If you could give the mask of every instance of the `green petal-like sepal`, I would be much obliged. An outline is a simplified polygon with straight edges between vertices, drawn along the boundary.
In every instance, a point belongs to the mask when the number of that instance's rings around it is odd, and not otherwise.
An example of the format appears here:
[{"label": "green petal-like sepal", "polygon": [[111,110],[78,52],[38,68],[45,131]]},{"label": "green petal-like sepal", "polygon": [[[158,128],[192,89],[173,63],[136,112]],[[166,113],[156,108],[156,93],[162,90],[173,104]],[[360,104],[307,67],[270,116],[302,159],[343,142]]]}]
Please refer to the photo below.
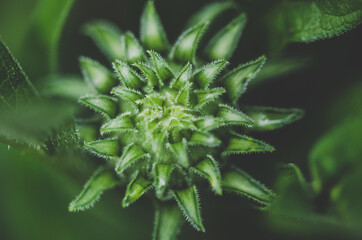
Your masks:
[{"label": "green petal-like sepal", "polygon": [[202,23],[194,27],[190,28],[183,33],[181,35],[176,42],[172,48],[170,54],[170,58],[173,60],[179,61],[184,63],[189,62],[193,63],[194,65],[196,62],[195,55],[198,44],[206,29],[208,25],[208,23]]},{"label": "green petal-like sepal", "polygon": [[225,125],[225,121],[221,119],[209,116],[205,117],[203,117],[195,121],[197,128],[201,130],[208,131]]},{"label": "green petal-like sepal", "polygon": [[286,125],[298,120],[303,116],[304,112],[303,110],[294,108],[288,109],[268,107],[248,107],[246,113],[255,121],[255,125],[253,129],[259,130],[261,131],[272,130],[280,128]]},{"label": "green petal-like sepal", "polygon": [[154,87],[159,85],[159,80],[156,73],[151,66],[149,66],[146,64],[139,62],[138,63],[134,63],[133,66],[137,67],[143,74],[144,76],[148,81],[149,86],[151,86],[151,90]]},{"label": "green petal-like sepal", "polygon": [[87,209],[92,207],[100,198],[104,191],[114,187],[120,183],[118,178],[113,174],[113,172],[103,167],[101,167],[96,170],[92,176],[87,182],[83,188],[81,192],[69,205],[69,211],[79,211]]},{"label": "green petal-like sepal", "polygon": [[187,142],[191,145],[201,145],[209,147],[213,147],[217,146],[221,144],[221,140],[217,138],[212,134],[207,132],[194,131],[192,135],[190,140]]},{"label": "green petal-like sepal", "polygon": [[148,157],[149,157],[149,154],[145,153],[142,148],[132,143],[131,143],[123,149],[122,155],[120,159],[118,161],[116,165],[116,171],[120,173],[121,173],[137,161],[143,158]]},{"label": "green petal-like sepal", "polygon": [[197,103],[195,107],[198,108],[200,108],[206,104],[211,102],[213,101],[224,93],[226,92],[224,88],[213,88],[215,89],[203,90],[195,90],[194,93],[196,94],[197,98]]},{"label": "green petal-like sepal", "polygon": [[234,135],[238,137],[234,138],[231,138],[227,147],[223,153],[222,152],[223,155],[234,154],[252,153],[255,152],[269,152],[274,151],[274,147],[266,143],[243,135],[235,134]]},{"label": "green petal-like sepal", "polygon": [[129,112],[128,112],[120,115],[108,122],[103,125],[100,130],[102,134],[106,133],[115,132],[136,131],[138,130],[134,127],[134,126]]},{"label": "green petal-like sepal", "polygon": [[112,98],[105,95],[97,95],[93,96],[88,96],[82,97],[78,100],[86,106],[100,113],[109,118],[113,118],[116,114],[117,110],[117,105],[116,101]]},{"label": "green petal-like sepal", "polygon": [[155,8],[153,0],[149,0],[146,4],[143,13],[141,17],[141,40],[143,44],[146,49],[151,49],[157,51],[166,51],[169,47],[169,43],[167,39],[166,34],[164,30],[158,15]]},{"label": "green petal-like sepal", "polygon": [[153,107],[158,107],[162,108],[164,101],[164,97],[160,96],[162,95],[155,94],[151,94],[153,95],[147,95],[142,99],[136,101],[137,104],[144,104]]},{"label": "green petal-like sepal", "polygon": [[89,151],[97,155],[98,156],[105,158],[115,158],[119,156],[120,150],[119,143],[117,139],[105,139],[101,140],[98,140],[90,142],[85,143],[85,148]]},{"label": "green petal-like sepal", "polygon": [[246,14],[243,13],[236,18],[224,28],[213,37],[208,44],[205,49],[205,53],[211,60],[226,59],[230,59],[237,45],[243,30],[246,23]]},{"label": "green petal-like sepal", "polygon": [[161,84],[162,84],[169,78],[173,77],[174,75],[170,67],[164,58],[163,58],[157,53],[153,51],[148,50],[147,52],[148,52],[152,60],[153,65],[157,75],[159,79]]},{"label": "green petal-like sepal", "polygon": [[80,57],[79,60],[82,73],[83,76],[85,80],[90,86],[91,87],[102,93],[104,93],[109,92],[116,82],[114,74],[105,67],[97,62],[89,58],[85,57]]},{"label": "green petal-like sepal", "polygon": [[227,105],[221,104],[219,106],[219,111],[217,115],[219,118],[224,120],[225,124],[234,125],[243,125],[249,127],[255,126],[254,125],[254,123],[252,119],[243,113]]},{"label": "green petal-like sepal", "polygon": [[206,89],[209,85],[216,77],[221,71],[228,63],[228,61],[223,60],[219,60],[208,64],[204,66],[200,69],[194,74],[194,79],[200,88],[202,88]]},{"label": "green petal-like sepal", "polygon": [[187,147],[187,143],[186,139],[184,139],[181,141],[176,143],[170,144],[168,146],[171,151],[175,156],[175,158],[176,162],[183,166],[183,167],[188,168],[189,166],[188,151]]},{"label": "green petal-like sepal", "polygon": [[167,187],[169,180],[169,179],[174,168],[172,165],[164,164],[156,164],[154,168],[154,183],[157,197],[162,198]]},{"label": "green petal-like sepal", "polygon": [[134,89],[140,89],[143,84],[143,81],[142,81],[140,76],[136,73],[133,70],[128,64],[118,60],[117,60],[113,62],[113,67],[124,85],[127,87]]},{"label": "green petal-like sepal", "polygon": [[134,35],[130,32],[127,32],[121,36],[121,41],[123,49],[123,50],[126,54],[126,59],[120,59],[128,63],[133,63],[138,61],[142,61],[146,59],[143,47],[140,44]]},{"label": "green petal-like sepal", "polygon": [[184,87],[180,90],[176,98],[176,103],[183,105],[183,106],[188,107],[189,105],[189,96],[192,84],[193,83],[186,83]]},{"label": "green petal-like sepal", "polygon": [[111,62],[115,59],[125,59],[126,57],[121,41],[121,31],[113,24],[109,22],[102,20],[96,20],[85,25],[83,29],[86,35],[90,36],[95,43],[98,47],[107,57]]},{"label": "green petal-like sepal", "polygon": [[209,180],[211,186],[215,193],[219,195],[222,195],[221,179],[220,171],[218,166],[216,162],[213,158],[212,156],[208,155],[205,160],[204,160],[199,163],[194,167],[191,168],[193,171],[199,174],[203,177]]},{"label": "green petal-like sepal", "polygon": [[182,213],[176,204],[169,204],[165,202],[157,204],[156,209],[155,224],[153,234],[153,240],[175,240],[178,233],[180,229],[183,219]]},{"label": "green petal-like sepal", "polygon": [[254,78],[255,76],[259,71],[265,62],[266,60],[266,56],[262,56],[257,59],[248,63],[241,65],[238,67],[234,69],[223,77],[222,81],[223,81],[227,91],[229,99],[235,104],[239,98],[245,91],[248,84],[250,80]]},{"label": "green petal-like sepal", "polygon": [[227,172],[223,175],[223,179],[222,181],[224,190],[227,191],[235,192],[242,195],[252,199],[260,203],[265,205],[269,205],[273,201],[275,194],[270,190],[259,182],[250,176],[240,169],[235,168],[232,170]]},{"label": "green petal-like sepal", "polygon": [[129,102],[134,105],[136,105],[136,101],[141,99],[143,96],[140,92],[135,90],[129,89],[125,87],[117,87],[113,89],[112,89],[111,93],[116,95],[120,97],[120,98]]},{"label": "green petal-like sepal", "polygon": [[179,206],[185,215],[187,220],[194,226],[194,228],[200,231],[204,232],[205,230],[203,225],[202,222],[200,211],[199,202],[196,186],[194,186],[194,185],[190,187],[185,189],[173,191],[175,199],[176,199],[179,205]]},{"label": "green petal-like sepal", "polygon": [[186,84],[190,82],[191,75],[192,69],[192,65],[188,62],[186,65],[180,72],[176,77],[171,83],[171,87],[173,88],[180,89],[184,88]]},{"label": "green petal-like sepal", "polygon": [[138,199],[148,190],[152,187],[152,182],[146,179],[139,174],[137,174],[133,180],[129,183],[126,190],[125,197],[123,198],[122,205],[123,207],[127,207]]},{"label": "green petal-like sepal", "polygon": [[230,8],[235,5],[231,2],[217,2],[206,5],[205,7],[204,7],[199,11],[192,16],[186,25],[186,29],[194,26],[200,23],[207,22],[211,22],[219,15],[226,10]]}]

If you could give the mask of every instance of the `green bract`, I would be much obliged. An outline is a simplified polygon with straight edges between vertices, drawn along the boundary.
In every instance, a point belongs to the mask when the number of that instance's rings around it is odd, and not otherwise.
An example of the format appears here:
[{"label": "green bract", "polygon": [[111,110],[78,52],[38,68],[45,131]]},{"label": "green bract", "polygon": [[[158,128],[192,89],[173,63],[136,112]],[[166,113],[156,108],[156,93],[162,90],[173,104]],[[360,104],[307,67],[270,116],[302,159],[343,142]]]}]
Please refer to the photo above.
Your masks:
[{"label": "green bract", "polygon": [[[84,57],[80,58],[82,72],[87,83],[100,94],[81,97],[80,102],[102,116],[93,126],[99,126],[99,139],[85,142],[85,148],[97,156],[104,159],[107,167],[101,167],[86,184],[82,192],[70,205],[69,210],[74,211],[86,209],[96,201],[104,190],[123,184],[127,185],[122,205],[126,207],[148,192],[155,201],[157,209],[154,239],[173,239],[178,231],[182,216],[175,206],[179,206],[186,218],[197,230],[205,231],[201,218],[198,193],[196,184],[205,180],[209,182],[212,189],[216,194],[221,195],[223,190],[232,191],[250,198],[265,206],[270,204],[274,196],[270,190],[239,169],[227,165],[225,160],[232,154],[274,151],[273,147],[263,142],[241,134],[240,127],[252,128],[256,124],[258,130],[268,130],[277,128],[296,119],[292,111],[273,109],[274,115],[270,115],[268,108],[249,108],[252,115],[256,117],[255,121],[242,112],[237,105],[237,100],[245,91],[248,83],[257,73],[265,62],[264,56],[237,67],[230,71],[226,68],[239,40],[246,21],[246,14],[241,14],[211,39],[207,45],[206,52],[209,62],[204,62],[202,58],[196,54],[199,43],[209,24],[218,14],[231,7],[231,4],[215,3],[208,6],[195,15],[188,24],[189,28],[184,31],[171,47],[155,9],[153,1],[148,1],[141,17],[141,42],[130,32],[122,33],[109,23],[102,21],[93,22],[86,27],[88,34],[112,61],[114,73],[93,60]],[[207,9],[212,9],[209,15]],[[119,82],[115,81],[118,76]]]}]

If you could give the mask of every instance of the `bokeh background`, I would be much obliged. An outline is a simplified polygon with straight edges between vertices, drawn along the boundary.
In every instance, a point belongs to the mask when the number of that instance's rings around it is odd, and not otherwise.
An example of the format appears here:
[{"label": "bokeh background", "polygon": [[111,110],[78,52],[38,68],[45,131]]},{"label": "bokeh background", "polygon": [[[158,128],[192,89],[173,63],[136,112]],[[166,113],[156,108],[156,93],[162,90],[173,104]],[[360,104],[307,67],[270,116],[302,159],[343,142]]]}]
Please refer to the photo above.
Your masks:
[{"label": "bokeh background", "polygon": [[[310,160],[315,156],[334,160],[351,162],[352,168],[360,169],[362,142],[362,67],[361,56],[362,30],[360,26],[340,36],[311,43],[292,43],[283,48],[271,46],[271,35],[267,17],[279,1],[265,1],[239,0],[240,10],[246,10],[250,19],[231,62],[237,64],[245,62],[264,54],[269,58],[271,72],[280,72],[283,67],[288,71],[274,76],[262,70],[241,100],[241,104],[283,107],[297,107],[305,110],[304,119],[279,130],[254,134],[257,138],[262,139],[275,146],[277,151],[270,154],[251,155],[240,159],[236,164],[273,189],[281,189],[278,184],[282,164],[293,163],[299,166],[308,182],[313,180],[310,171]],[[151,239],[155,211],[150,201],[146,197],[126,209],[122,209],[121,202],[124,189],[117,189],[104,194],[101,201],[91,210],[76,214],[67,212],[67,205],[79,191],[93,169],[94,165],[77,167],[72,164],[39,159],[0,143],[0,239],[8,240],[75,239]],[[178,239],[352,239],[361,238],[362,221],[352,213],[361,213],[362,177],[355,177],[349,182],[356,187],[349,191],[350,196],[341,207],[335,207],[329,198],[328,191],[312,201],[307,209],[320,216],[333,215],[333,220],[325,222],[312,217],[306,221],[302,219],[280,219],[284,209],[275,209],[276,215],[259,211],[246,199],[227,193],[221,198],[206,191],[201,191],[202,211],[206,233],[198,233],[186,222]],[[107,65],[106,60],[90,39],[80,33],[81,25],[93,19],[104,19],[112,21],[123,30],[129,30],[139,35],[139,19],[145,0],[108,0],[98,1],[76,0],[65,23],[59,42],[58,72],[79,75],[78,57],[82,55],[92,57]],[[44,78],[49,72],[42,44],[24,43],[24,39],[36,42],[36,34],[30,31],[33,15],[37,10],[39,0],[0,0],[0,35],[33,81]],[[169,38],[173,42],[181,32],[188,18],[209,1],[201,0],[167,1],[158,0],[156,6]],[[286,213],[294,210],[307,211],[296,187],[284,188]],[[221,16],[210,33],[233,18],[235,11]],[[337,181],[350,176],[359,176],[348,171],[338,175]],[[331,135],[336,139],[334,143],[320,143]],[[318,145],[328,145],[326,149],[319,154]],[[356,226],[341,226],[347,221],[355,222]]]}]

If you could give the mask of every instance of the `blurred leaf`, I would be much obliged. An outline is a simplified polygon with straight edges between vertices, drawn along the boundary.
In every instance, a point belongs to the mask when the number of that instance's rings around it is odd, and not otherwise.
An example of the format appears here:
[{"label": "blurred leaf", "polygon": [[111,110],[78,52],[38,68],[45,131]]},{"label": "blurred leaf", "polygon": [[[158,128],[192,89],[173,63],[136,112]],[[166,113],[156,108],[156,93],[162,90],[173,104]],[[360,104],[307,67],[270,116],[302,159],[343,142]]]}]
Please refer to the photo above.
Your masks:
[{"label": "blurred leaf", "polygon": [[154,50],[159,52],[164,51],[168,49],[170,44],[169,43],[161,22],[155,8],[153,0],[149,0],[146,4],[141,19],[141,40],[143,44],[147,50]]},{"label": "blurred leaf", "polygon": [[107,21],[101,20],[96,20],[87,24],[82,28],[85,34],[92,38],[92,39],[98,47],[107,57],[110,61],[114,61],[116,59],[121,59],[124,57],[123,48],[121,42],[121,31],[112,23]]},{"label": "blurred leaf", "polygon": [[62,102],[53,102],[49,101],[45,102],[32,101],[19,107],[14,110],[5,110],[0,113],[0,136],[10,141],[34,147],[39,149],[39,147],[44,148],[48,138],[53,136],[59,128],[64,127],[64,124],[72,118],[75,111],[72,105]]},{"label": "blurred leaf", "polygon": [[103,167],[99,167],[95,172],[92,177],[88,180],[84,187],[82,191],[69,205],[69,211],[80,211],[85,210],[92,207],[100,198],[104,191],[114,187],[119,183],[119,179],[114,176],[113,172]]},{"label": "blurred leaf", "polygon": [[350,30],[359,25],[362,21],[362,9],[355,4],[349,4],[353,2],[357,3],[357,0],[338,0],[336,1],[323,0],[319,1],[284,1],[276,5],[270,15],[267,19],[269,28],[271,50],[277,50],[290,42],[310,42],[320,39],[329,38],[340,35]]},{"label": "blurred leaf", "polygon": [[238,168],[235,168],[227,172],[223,175],[222,184],[224,190],[237,193],[252,199],[262,204],[266,205],[270,205],[272,202],[274,197],[274,193],[266,187],[246,173]]},{"label": "blurred leaf", "polygon": [[[28,74],[33,78],[39,77],[47,74],[56,72],[58,67],[58,52],[60,36],[67,17],[72,7],[75,0],[40,0],[33,14],[29,29],[24,40],[23,51],[21,57],[21,61]],[[38,59],[35,62],[34,59]]]},{"label": "blurred leaf", "polygon": [[23,71],[21,67],[12,55],[6,45],[0,40],[0,109],[6,107],[6,108],[15,109],[20,105],[27,102],[31,98],[38,95],[36,90]]},{"label": "blurred leaf", "polygon": [[163,202],[161,203],[157,203],[156,208],[156,212],[154,229],[153,234],[153,240],[175,240],[178,233],[183,222],[183,218],[182,213],[179,208],[175,205],[168,204],[168,203]]},{"label": "blurred leaf", "polygon": [[340,124],[330,131],[316,143],[310,154],[310,162],[311,174],[313,177],[313,186],[316,192],[320,192],[325,183],[334,179],[338,179],[362,164],[360,160],[362,157],[361,138],[362,134],[362,115],[349,119]]},{"label": "blurred leaf", "polygon": [[298,56],[300,57],[293,57],[275,58],[269,59],[260,71],[252,82],[251,86],[261,83],[263,83],[271,79],[276,80],[289,75],[293,73],[300,72],[308,67],[311,63],[311,57]]},{"label": "blurred leaf", "polygon": [[250,118],[254,120],[253,130],[265,131],[278,129],[284,126],[300,119],[304,114],[303,110],[294,108],[288,109],[283,108],[263,107],[259,107],[255,106],[253,107],[247,107],[246,113]]},{"label": "blurred leaf", "polygon": [[192,27],[200,23],[209,22],[211,23],[216,17],[226,10],[234,6],[234,3],[230,2],[214,2],[216,3],[211,3],[202,8],[202,9],[194,14],[190,19],[186,25],[185,29],[191,28]]},{"label": "blurred leaf", "polygon": [[245,13],[243,13],[233,20],[215,35],[210,41],[207,45],[204,52],[208,57],[211,60],[230,59],[236,48],[244,28],[246,24],[247,18]]},{"label": "blurred leaf", "polygon": [[50,75],[40,80],[40,92],[42,96],[51,97],[56,97],[68,99],[75,101],[78,101],[79,98],[89,94],[96,94],[95,90],[89,87],[81,76],[71,75]]}]

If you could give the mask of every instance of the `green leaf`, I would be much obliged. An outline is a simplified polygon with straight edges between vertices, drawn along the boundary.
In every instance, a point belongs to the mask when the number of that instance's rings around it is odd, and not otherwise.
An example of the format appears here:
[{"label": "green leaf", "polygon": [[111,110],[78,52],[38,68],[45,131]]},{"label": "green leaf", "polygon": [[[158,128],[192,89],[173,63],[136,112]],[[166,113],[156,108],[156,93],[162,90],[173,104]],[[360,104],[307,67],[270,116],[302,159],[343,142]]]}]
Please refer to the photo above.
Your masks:
[{"label": "green leaf", "polygon": [[86,149],[94,154],[103,158],[114,158],[118,157],[120,152],[120,148],[119,143],[117,139],[105,139],[101,140],[98,140],[90,142],[85,143],[85,147]]},{"label": "green leaf", "polygon": [[246,173],[239,169],[235,168],[229,171],[224,174],[222,182],[224,190],[237,193],[252,199],[262,204],[267,205],[271,204],[275,196],[273,192],[256,180]]},{"label": "green leaf", "polygon": [[141,40],[143,44],[147,50],[164,51],[169,48],[169,43],[167,39],[166,34],[164,30],[158,15],[155,8],[153,0],[149,0],[146,4],[141,17]]},{"label": "green leaf", "polygon": [[202,8],[202,9],[193,15],[190,19],[186,25],[186,29],[190,28],[200,23],[209,22],[211,23],[216,17],[226,10],[232,8],[235,4],[231,2],[214,2],[216,3],[211,3]]},{"label": "green leaf", "polygon": [[43,96],[50,97],[57,97],[74,100],[78,101],[80,97],[90,94],[95,94],[97,93],[94,89],[90,88],[86,82],[85,82],[81,76],[73,75],[52,75],[45,78],[41,81],[39,85],[41,86],[40,91]]},{"label": "green leaf", "polygon": [[113,118],[116,114],[117,110],[117,106],[116,101],[112,98],[106,95],[96,95],[92,96],[88,96],[82,97],[78,100],[86,106],[100,113],[109,118]]},{"label": "green leaf", "polygon": [[331,1],[323,0],[321,1],[312,1],[282,2],[276,6],[267,19],[269,27],[271,48],[278,48],[282,47],[289,42],[310,42],[320,39],[329,38],[340,35],[348,31],[362,23],[362,12],[361,7],[352,6],[350,3],[355,1],[345,1],[339,0]]},{"label": "green leaf", "polygon": [[362,5],[362,2],[359,0],[336,0],[332,1],[324,0],[315,0],[316,4],[321,11],[326,14],[336,16],[341,16],[352,13],[359,9],[361,9]]},{"label": "green leaf", "polygon": [[179,208],[175,205],[168,204],[164,202],[157,204],[156,209],[155,224],[153,234],[153,240],[174,240],[179,232],[182,222],[183,222],[182,213]]},{"label": "green leaf", "polygon": [[170,67],[164,59],[157,53],[153,51],[149,50],[147,51],[150,56],[151,57],[154,68],[159,79],[161,84],[162,84],[169,78],[173,77],[174,75]]},{"label": "green leaf", "polygon": [[141,159],[146,157],[148,158],[150,157],[149,154],[145,153],[140,147],[132,143],[125,147],[123,150],[121,158],[118,161],[116,167],[116,171],[119,173],[121,173],[137,161]]},{"label": "green leaf", "polygon": [[[73,5],[74,0],[40,0],[38,3],[34,11],[29,25],[29,29],[25,38],[24,41],[22,54],[20,59],[24,66],[24,68],[31,77],[39,77],[51,72],[52,73],[56,72],[58,67],[58,50],[61,33],[67,17]],[[35,57],[37,60],[33,61]]]},{"label": "green leaf", "polygon": [[134,35],[130,32],[127,32],[121,36],[121,43],[123,48],[122,51],[127,54],[125,54],[126,59],[121,58],[122,61],[124,61],[128,63],[134,63],[138,61],[142,61],[145,60],[145,56],[143,47],[140,44]]},{"label": "green leaf", "polygon": [[272,130],[280,128],[284,126],[300,119],[304,114],[303,110],[294,108],[288,109],[277,108],[267,107],[247,107],[246,113],[254,120],[255,124],[253,129],[261,131]]},{"label": "green leaf", "polygon": [[144,76],[148,81],[149,86],[152,88],[159,85],[159,80],[156,73],[151,66],[146,65],[148,64],[137,62],[139,63],[134,63],[133,66],[137,67],[143,74]]},{"label": "green leaf", "polygon": [[87,35],[92,38],[92,39],[98,47],[107,57],[110,61],[114,61],[116,59],[125,59],[125,54],[123,50],[123,47],[121,43],[121,31],[113,23],[103,20],[96,20],[86,24],[83,28],[83,32]]},{"label": "green leaf", "polygon": [[[56,140],[64,138],[62,134],[66,132],[68,129],[73,127],[72,123],[72,119],[75,113],[74,105],[69,103],[50,100],[45,101],[29,101],[20,105],[16,106],[16,109],[5,108],[0,110],[0,141],[15,147],[26,151],[29,150],[31,154],[48,153],[53,156],[58,152],[56,148],[66,145],[66,142],[60,143]],[[67,132],[65,137],[70,137],[66,140],[72,144],[74,148],[78,146],[77,142],[78,138],[76,132]],[[52,143],[57,144],[57,146],[53,146]],[[57,131],[61,129],[63,131]]]},{"label": "green leaf", "polygon": [[206,132],[194,131],[188,143],[191,145],[201,145],[210,147],[214,147],[220,145],[221,143],[220,139],[216,138],[213,134]]},{"label": "green leaf", "polygon": [[174,196],[185,215],[187,220],[191,223],[196,230],[200,231],[205,232],[200,213],[199,201],[197,193],[197,190],[195,186],[191,186],[191,187],[184,189],[180,190],[176,190],[173,192]]},{"label": "green leaf", "polygon": [[200,69],[194,74],[194,79],[200,88],[207,89],[210,84],[216,77],[225,67],[230,62],[223,60],[219,60],[208,64],[204,66]]},{"label": "green leaf", "polygon": [[111,72],[105,67],[96,61],[86,57],[80,57],[79,60],[82,73],[83,76],[85,80],[89,85],[97,90],[101,93],[108,93],[116,83],[115,75]]},{"label": "green leaf", "polygon": [[204,106],[204,105],[213,101],[224,93],[226,92],[224,88],[213,88],[215,89],[203,90],[195,90],[194,93],[196,94],[197,98],[197,103],[195,107],[198,108],[200,108]]},{"label": "green leaf", "polygon": [[108,122],[103,125],[100,130],[102,134],[107,133],[118,132],[137,131],[138,131],[134,126],[129,112],[127,112],[120,115]]},{"label": "green leaf", "polygon": [[176,42],[173,46],[170,53],[170,59],[178,61],[183,62],[183,63],[190,62],[194,64],[196,63],[195,55],[198,44],[202,37],[208,26],[208,23],[201,23],[189,29],[182,33]]},{"label": "green leaf", "polygon": [[245,136],[234,133],[234,135],[238,137],[236,138],[231,138],[228,145],[225,150],[222,154],[223,155],[236,154],[240,154],[256,152],[270,152],[275,150],[274,147],[270,146],[270,145],[259,140],[258,140]]},{"label": "green leaf", "polygon": [[168,185],[169,180],[172,172],[174,168],[173,166],[165,164],[156,164],[154,167],[154,183],[156,190],[156,194],[158,198],[162,198]]},{"label": "green leaf", "polygon": [[104,191],[112,188],[119,184],[119,179],[117,179],[111,171],[104,167],[101,167],[96,170],[91,178],[87,182],[81,192],[69,205],[69,211],[73,212],[78,211],[82,211],[92,207],[100,198]]},{"label": "green leaf", "polygon": [[233,53],[236,48],[246,23],[246,14],[242,13],[214,36],[207,45],[205,49],[205,55],[207,55],[209,59],[213,60],[224,59],[230,59]]},{"label": "green leaf", "polygon": [[219,167],[217,163],[211,155],[208,155],[205,160],[204,160],[199,163],[194,167],[190,169],[199,174],[203,177],[209,180],[211,186],[215,193],[219,195],[222,195],[222,190],[221,177]]},{"label": "green leaf", "polygon": [[219,107],[219,111],[217,115],[220,119],[223,119],[225,124],[232,125],[243,125],[249,127],[255,126],[254,125],[254,121],[249,117],[243,113],[229,106],[224,104],[220,104]]},{"label": "green leaf", "polygon": [[179,73],[176,77],[171,83],[171,88],[182,89],[184,88],[186,84],[190,82],[191,75],[192,71],[192,65],[188,62],[186,65]]},{"label": "green leaf", "polygon": [[4,108],[16,109],[20,105],[26,103],[30,98],[37,97],[38,93],[16,60],[12,55],[6,45],[0,40],[0,103],[0,108]]},{"label": "green leaf", "polygon": [[130,89],[123,87],[114,87],[116,88],[112,89],[111,93],[118,96],[124,100],[128,101],[129,102],[134,105],[135,105],[137,100],[141,99],[143,96],[141,93],[135,90]]},{"label": "green leaf", "polygon": [[124,85],[129,88],[135,89],[137,90],[141,88],[143,84],[142,78],[134,71],[133,70],[128,64],[118,60],[117,60],[113,62],[113,67],[116,72]]},{"label": "green leaf", "polygon": [[333,128],[317,142],[310,153],[310,163],[311,175],[313,178],[313,187],[315,191],[319,193],[325,185],[329,185],[332,180],[341,178],[354,169],[362,166],[360,159],[361,159],[362,155],[361,140],[360,142],[362,131],[362,114],[348,118]]},{"label": "green leaf", "polygon": [[203,117],[195,121],[197,127],[201,130],[208,131],[225,125],[225,124],[224,120],[210,116],[205,116],[207,117]]},{"label": "green leaf", "polygon": [[189,166],[188,151],[187,147],[187,143],[186,139],[183,139],[182,141],[168,145],[171,151],[175,156],[176,158],[176,162],[182,165],[183,167],[188,168]]},{"label": "green leaf", "polygon": [[239,66],[231,71],[222,78],[230,100],[235,104],[240,97],[245,91],[248,84],[250,80],[254,78],[264,64],[266,60],[265,56],[262,56],[257,59],[248,63]]},{"label": "green leaf", "polygon": [[125,196],[123,199],[122,204],[123,207],[127,207],[138,199],[148,190],[152,187],[152,182],[146,179],[139,174],[137,174],[135,178],[131,181],[127,187],[126,191]]}]

